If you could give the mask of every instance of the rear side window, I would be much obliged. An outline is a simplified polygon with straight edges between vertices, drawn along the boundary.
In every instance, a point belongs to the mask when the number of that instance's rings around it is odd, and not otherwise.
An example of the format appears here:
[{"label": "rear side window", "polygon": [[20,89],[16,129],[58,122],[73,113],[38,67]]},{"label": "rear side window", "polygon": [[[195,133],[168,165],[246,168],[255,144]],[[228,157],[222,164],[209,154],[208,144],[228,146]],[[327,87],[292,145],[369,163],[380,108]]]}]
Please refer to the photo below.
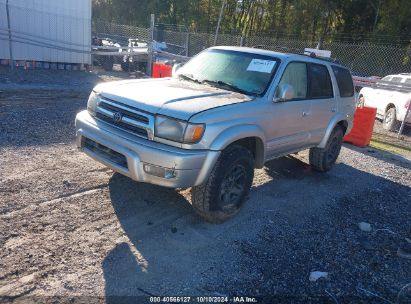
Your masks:
[{"label": "rear side window", "polygon": [[411,78],[409,78],[405,80],[405,84],[410,84],[411,86]]},{"label": "rear side window", "polygon": [[332,66],[332,69],[337,81],[337,83],[341,97],[352,97],[354,94],[354,89],[353,84],[352,77],[349,71],[346,69],[336,66]]},{"label": "rear side window", "polygon": [[310,83],[310,92],[311,98],[329,98],[333,97],[333,90],[331,81],[330,76],[327,68],[323,65],[310,63],[309,65]]}]

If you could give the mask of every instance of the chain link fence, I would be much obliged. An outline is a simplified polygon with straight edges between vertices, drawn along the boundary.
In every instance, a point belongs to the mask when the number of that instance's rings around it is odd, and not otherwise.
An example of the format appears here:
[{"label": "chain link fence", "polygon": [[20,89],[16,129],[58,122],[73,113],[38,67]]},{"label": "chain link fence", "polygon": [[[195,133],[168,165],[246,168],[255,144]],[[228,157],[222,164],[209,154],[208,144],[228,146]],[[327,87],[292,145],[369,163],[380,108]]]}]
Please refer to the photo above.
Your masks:
[{"label": "chain link fence", "polygon": [[[325,41],[322,45],[323,49],[331,50],[333,58],[340,63],[348,67],[354,75],[365,76],[384,76],[390,74],[406,73],[411,71],[411,50],[403,45],[394,45],[375,43],[368,41],[354,43],[335,41],[331,42]],[[195,55],[205,49],[214,45],[215,34],[211,33],[206,33],[190,32],[186,29],[169,26],[160,25],[155,26],[153,33],[154,40],[159,43],[163,43],[164,50],[170,53],[190,57]],[[262,36],[243,37],[239,35],[220,34],[217,38],[217,45],[221,45],[257,47],[280,52],[299,53],[303,53],[305,48],[316,48],[317,42],[306,40],[297,39],[294,37],[281,37],[281,38]],[[106,37],[114,39],[116,41],[121,41],[120,45],[127,45],[127,38],[138,38],[139,40],[147,42],[150,36],[150,28],[146,28],[102,22],[93,22],[93,33],[95,33],[100,37]]]},{"label": "chain link fence", "polygon": [[97,20],[92,23],[92,60],[93,68],[102,67],[105,71],[120,70],[127,72],[132,72],[138,70],[145,72],[146,70],[149,43],[150,39],[150,28],[132,26],[114,23],[109,23]]},{"label": "chain link fence", "polygon": [[[105,66],[109,69],[115,64],[129,61],[134,56],[126,56],[129,51],[133,52],[135,47],[145,48],[145,54],[149,51],[151,36],[157,42],[166,44],[160,46],[170,53],[190,57],[213,45],[215,38],[215,33],[191,32],[184,26],[157,24],[152,30],[150,26],[142,27],[107,22],[103,20],[91,20],[80,14],[75,14],[69,10],[54,13],[49,7],[35,7],[33,0],[28,0],[26,5],[8,4],[10,17],[11,28],[9,33],[6,14],[6,0],[0,0],[0,39],[1,43],[0,52],[0,60],[9,60],[10,33],[13,46],[15,60],[48,61],[59,63],[72,63],[79,62],[96,66]],[[354,75],[365,76],[384,76],[390,74],[411,72],[411,46],[396,44],[379,43],[368,40],[361,42],[332,41],[326,37],[322,43],[322,49],[331,50],[333,58],[350,68]],[[298,39],[294,36],[286,36],[274,33],[259,36],[244,37],[240,35],[220,34],[217,38],[217,45],[254,46],[281,52],[303,53],[304,48],[315,48],[319,42],[308,40]],[[138,58],[142,63],[145,58]],[[138,51],[144,54],[144,49]],[[129,67],[126,63],[122,67]],[[109,52],[113,54],[101,54]]]},{"label": "chain link fence", "polygon": [[[391,131],[384,128],[384,118],[380,118],[375,120],[373,131],[372,138],[370,146],[379,149],[384,150],[398,154],[405,154],[409,156],[411,155],[411,128],[410,124],[404,124],[402,129],[402,121],[396,121],[392,130]],[[409,123],[411,115],[409,115],[408,121]]]},{"label": "chain link fence", "polygon": [[[329,42],[325,41],[322,45],[322,49],[331,50],[333,58],[350,69],[353,74],[361,76],[384,76],[390,74],[405,73],[411,71],[411,49],[403,45],[394,45],[374,43],[367,41],[360,43],[341,42],[337,41]],[[305,48],[316,48],[318,43],[313,41],[297,39],[293,37],[285,37],[279,38],[264,36],[243,37],[240,35],[234,35],[220,34],[217,38],[217,45],[221,45],[257,47],[280,52],[297,53],[302,54]],[[214,45],[215,34],[211,33],[201,33],[191,32],[183,33],[175,31],[168,31],[167,35],[163,36],[164,43],[184,43],[184,39],[188,39],[187,48],[187,53],[190,57],[200,52],[205,49]]]}]

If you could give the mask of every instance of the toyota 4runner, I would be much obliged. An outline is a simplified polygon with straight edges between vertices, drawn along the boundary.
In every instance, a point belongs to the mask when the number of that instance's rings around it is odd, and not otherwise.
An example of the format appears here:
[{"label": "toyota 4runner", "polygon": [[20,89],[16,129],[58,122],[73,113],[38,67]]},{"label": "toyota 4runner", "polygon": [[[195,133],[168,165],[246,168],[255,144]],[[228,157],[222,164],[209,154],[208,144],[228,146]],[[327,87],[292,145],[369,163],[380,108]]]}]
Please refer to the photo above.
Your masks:
[{"label": "toyota 4runner", "polygon": [[86,154],[116,171],[137,181],[175,188],[192,187],[192,204],[195,210],[208,221],[221,222],[237,213],[247,198],[252,182],[255,168],[262,168],[267,161],[309,148],[309,162],[316,171],[328,171],[339,156],[343,137],[351,128],[355,105],[353,84],[350,72],[341,65],[309,56],[279,53],[260,49],[236,47],[213,47],[200,53],[175,72],[172,78],[129,80],[100,84],[94,88],[89,98],[86,110],[79,113],[76,118],[77,145]]}]

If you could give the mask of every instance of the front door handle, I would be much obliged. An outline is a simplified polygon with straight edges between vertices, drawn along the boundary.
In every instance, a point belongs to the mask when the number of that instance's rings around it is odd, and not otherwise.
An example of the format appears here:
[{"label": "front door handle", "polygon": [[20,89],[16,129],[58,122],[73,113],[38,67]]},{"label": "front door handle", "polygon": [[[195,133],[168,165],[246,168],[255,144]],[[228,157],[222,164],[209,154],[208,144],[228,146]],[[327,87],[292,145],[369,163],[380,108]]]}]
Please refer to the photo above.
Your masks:
[{"label": "front door handle", "polygon": [[332,108],[331,111],[332,112],[336,112],[336,108]]},{"label": "front door handle", "polygon": [[302,112],[302,116],[305,117],[309,115],[309,112]]}]

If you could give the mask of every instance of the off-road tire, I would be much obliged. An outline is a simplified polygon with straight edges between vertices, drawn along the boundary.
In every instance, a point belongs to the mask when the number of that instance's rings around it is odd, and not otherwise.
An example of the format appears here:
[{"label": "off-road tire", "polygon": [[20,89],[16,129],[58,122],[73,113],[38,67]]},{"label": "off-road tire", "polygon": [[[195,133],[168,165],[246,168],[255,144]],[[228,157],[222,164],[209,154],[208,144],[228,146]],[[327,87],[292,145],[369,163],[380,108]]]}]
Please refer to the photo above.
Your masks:
[{"label": "off-road tire", "polygon": [[[254,175],[254,159],[252,153],[247,149],[238,145],[232,145],[222,152],[211,173],[207,181],[203,184],[198,186],[192,187],[191,191],[192,199],[192,205],[195,211],[206,220],[213,223],[221,223],[237,214],[247,198],[251,187]],[[243,188],[240,195],[238,196],[237,203],[229,206],[224,206],[222,197],[223,185],[227,184],[233,170],[238,170],[244,169]]]},{"label": "off-road tire", "polygon": [[332,167],[337,159],[341,149],[343,138],[344,132],[340,126],[336,126],[333,130],[326,144],[325,148],[311,148],[309,154],[309,162],[313,169],[317,171],[324,172],[329,171]]},{"label": "off-road tire", "polygon": [[397,119],[396,118],[396,111],[395,107],[392,107],[387,110],[384,116],[383,123],[383,127],[385,130],[394,131],[398,128],[399,123]]}]

